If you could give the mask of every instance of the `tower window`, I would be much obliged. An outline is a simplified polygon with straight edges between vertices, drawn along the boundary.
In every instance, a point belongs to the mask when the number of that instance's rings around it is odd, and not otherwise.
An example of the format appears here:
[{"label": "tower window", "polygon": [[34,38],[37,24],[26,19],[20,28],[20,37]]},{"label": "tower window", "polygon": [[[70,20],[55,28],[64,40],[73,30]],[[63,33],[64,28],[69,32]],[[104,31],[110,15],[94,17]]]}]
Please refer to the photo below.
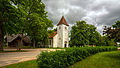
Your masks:
[{"label": "tower window", "polygon": [[61,27],[58,28],[61,29]]},{"label": "tower window", "polygon": [[67,27],[64,28],[67,29]]}]

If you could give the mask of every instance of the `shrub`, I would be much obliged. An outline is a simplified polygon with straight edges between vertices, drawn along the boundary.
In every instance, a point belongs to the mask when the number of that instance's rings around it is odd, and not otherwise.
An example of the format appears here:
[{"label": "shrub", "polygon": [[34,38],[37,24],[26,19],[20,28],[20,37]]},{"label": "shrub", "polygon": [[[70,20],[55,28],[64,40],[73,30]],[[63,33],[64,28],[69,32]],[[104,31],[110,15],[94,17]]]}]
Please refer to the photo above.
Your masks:
[{"label": "shrub", "polygon": [[39,55],[37,60],[38,66],[40,68],[64,68],[75,63],[75,62],[82,61],[80,60],[84,59],[89,56],[95,54],[99,52],[110,51],[118,50],[117,49],[117,47],[113,46],[102,46],[100,47],[76,47],[68,48],[64,50],[60,51],[48,52],[43,52]]}]

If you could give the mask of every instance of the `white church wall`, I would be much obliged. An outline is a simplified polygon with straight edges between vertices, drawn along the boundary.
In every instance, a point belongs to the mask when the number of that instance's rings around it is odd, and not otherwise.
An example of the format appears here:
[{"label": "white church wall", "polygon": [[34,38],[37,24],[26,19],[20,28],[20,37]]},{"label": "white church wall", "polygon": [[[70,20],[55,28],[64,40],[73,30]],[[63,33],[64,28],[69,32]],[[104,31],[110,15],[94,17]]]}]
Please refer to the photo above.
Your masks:
[{"label": "white church wall", "polygon": [[58,34],[56,34],[53,38],[53,47],[56,48],[57,46],[57,40]]},{"label": "white church wall", "polygon": [[63,25],[59,25],[58,27],[57,25],[57,29],[58,39],[58,45],[57,46],[62,48],[63,40]]},{"label": "white church wall", "polygon": [[58,39],[59,42],[57,43],[58,45],[56,46],[63,48],[64,48],[65,44],[65,40],[67,42],[66,47],[68,47],[68,41],[69,43],[68,38],[68,26],[67,26],[63,24],[62,24],[57,27]]},{"label": "white church wall", "polygon": [[66,47],[68,47],[68,26],[64,25],[63,26],[63,47],[65,47],[65,40],[67,42]]}]

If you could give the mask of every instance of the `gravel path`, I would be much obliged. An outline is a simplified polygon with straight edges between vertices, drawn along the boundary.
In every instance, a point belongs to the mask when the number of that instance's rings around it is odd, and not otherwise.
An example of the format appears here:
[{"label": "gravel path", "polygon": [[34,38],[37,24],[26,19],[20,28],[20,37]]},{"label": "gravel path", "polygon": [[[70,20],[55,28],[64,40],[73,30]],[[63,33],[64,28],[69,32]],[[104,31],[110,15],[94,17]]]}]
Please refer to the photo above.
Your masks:
[{"label": "gravel path", "polygon": [[[49,51],[53,51],[58,50],[60,49],[49,49],[45,48],[42,48],[38,49],[22,49],[27,51],[29,52],[12,52],[4,53],[0,53],[0,67],[7,65],[16,63],[30,60],[37,59],[37,55],[38,55],[43,51],[47,51],[45,50]],[[7,50],[16,50],[14,49],[4,49]]]}]

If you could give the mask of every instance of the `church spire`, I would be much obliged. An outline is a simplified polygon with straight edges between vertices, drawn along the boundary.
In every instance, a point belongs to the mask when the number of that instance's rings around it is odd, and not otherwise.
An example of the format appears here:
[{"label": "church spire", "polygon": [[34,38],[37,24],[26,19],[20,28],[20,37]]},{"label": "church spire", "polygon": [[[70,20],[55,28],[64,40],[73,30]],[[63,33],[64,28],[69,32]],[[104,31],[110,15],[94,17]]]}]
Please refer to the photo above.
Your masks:
[{"label": "church spire", "polygon": [[58,26],[62,24],[67,25],[65,26],[69,26],[66,21],[63,15],[61,19],[57,25]]}]

